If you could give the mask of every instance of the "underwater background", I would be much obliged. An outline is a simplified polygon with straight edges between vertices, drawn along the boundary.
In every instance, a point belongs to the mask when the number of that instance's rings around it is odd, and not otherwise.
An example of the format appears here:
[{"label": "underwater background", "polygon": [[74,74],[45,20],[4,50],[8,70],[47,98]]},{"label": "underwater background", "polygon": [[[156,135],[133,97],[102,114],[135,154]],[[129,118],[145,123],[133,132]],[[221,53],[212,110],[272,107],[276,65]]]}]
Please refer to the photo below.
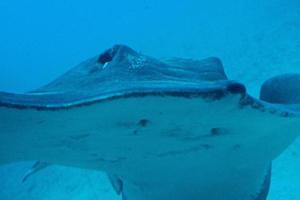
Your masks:
[{"label": "underwater background", "polygon": [[[98,54],[115,44],[125,44],[144,54],[159,58],[166,57],[180,57],[200,59],[210,56],[218,56],[223,62],[225,70],[229,78],[244,83],[251,95],[258,97],[260,86],[265,80],[275,75],[290,72],[300,72],[300,0],[233,0],[229,1],[215,0],[208,1],[196,0],[113,0],[109,1],[95,0],[47,0],[43,1],[33,0],[0,0],[0,91],[15,92],[22,92],[31,90],[47,83],[78,63]],[[120,199],[115,193],[107,179],[105,173],[57,166],[52,166],[36,174],[23,184],[22,177],[31,166],[33,162],[25,162],[6,165],[0,167],[0,200],[22,200],[26,199],[39,200],[69,199],[76,200],[90,199],[95,200],[116,200]],[[300,138],[274,161],[271,188],[268,200],[300,200]]]}]

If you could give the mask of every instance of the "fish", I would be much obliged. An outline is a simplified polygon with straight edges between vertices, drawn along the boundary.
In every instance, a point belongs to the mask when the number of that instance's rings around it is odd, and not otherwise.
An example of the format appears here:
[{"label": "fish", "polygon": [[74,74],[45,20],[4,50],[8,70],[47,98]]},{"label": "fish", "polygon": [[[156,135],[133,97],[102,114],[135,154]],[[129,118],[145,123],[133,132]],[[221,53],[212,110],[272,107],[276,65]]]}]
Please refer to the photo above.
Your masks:
[{"label": "fish", "polygon": [[106,172],[116,192],[124,200],[197,200],[201,199],[212,200],[266,200],[271,182],[272,161],[282,153],[299,135],[300,125],[300,74],[283,74],[269,79],[261,86],[260,99],[255,98],[248,94],[245,85],[237,81],[228,79],[220,58],[212,57],[200,60],[180,58],[169,58],[159,59],[139,53],[126,45],[115,45],[100,54],[79,64],[48,84],[32,91],[19,94],[0,92],[0,165],[21,161],[38,161],[25,175],[23,180],[52,164]]}]

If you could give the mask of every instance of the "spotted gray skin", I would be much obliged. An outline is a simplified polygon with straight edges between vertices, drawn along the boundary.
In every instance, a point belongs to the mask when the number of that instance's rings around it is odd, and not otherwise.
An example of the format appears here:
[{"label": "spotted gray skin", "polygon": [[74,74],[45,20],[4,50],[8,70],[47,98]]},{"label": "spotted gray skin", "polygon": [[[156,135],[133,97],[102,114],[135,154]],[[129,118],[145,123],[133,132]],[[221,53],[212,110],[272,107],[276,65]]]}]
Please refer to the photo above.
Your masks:
[{"label": "spotted gray skin", "polygon": [[188,199],[193,200],[203,199],[216,200],[265,200],[268,194],[271,178],[271,163],[298,135],[300,129],[299,96],[300,74],[284,75],[268,80],[263,86],[261,92],[261,100],[256,99],[247,94],[246,88],[243,84],[228,79],[224,71],[221,61],[217,58],[209,58],[202,60],[181,59],[177,58],[160,60],[141,54],[126,46],[117,45],[80,64],[52,82],[36,90],[22,94],[0,93],[0,164],[26,160],[40,160],[28,173],[31,175],[51,164],[56,164],[75,167],[100,170],[106,172],[116,192],[125,200],[163,200],[167,199],[178,200]]}]

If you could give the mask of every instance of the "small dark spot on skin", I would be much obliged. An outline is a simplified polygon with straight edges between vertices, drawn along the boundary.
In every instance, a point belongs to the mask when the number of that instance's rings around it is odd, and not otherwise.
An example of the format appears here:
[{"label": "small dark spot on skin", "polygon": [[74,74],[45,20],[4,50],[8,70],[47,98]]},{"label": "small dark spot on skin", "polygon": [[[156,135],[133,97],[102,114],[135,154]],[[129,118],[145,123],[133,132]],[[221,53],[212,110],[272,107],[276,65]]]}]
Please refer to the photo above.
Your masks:
[{"label": "small dark spot on skin", "polygon": [[41,124],[45,123],[45,120],[39,120],[37,123],[37,124]]},{"label": "small dark spot on skin", "polygon": [[133,133],[134,135],[138,135],[138,130],[134,130]]},{"label": "small dark spot on skin", "polygon": [[134,135],[138,135],[138,133],[141,128],[145,128],[149,123],[150,121],[146,119],[142,119],[137,123],[138,127],[139,128],[136,128],[133,132]]},{"label": "small dark spot on skin", "polygon": [[224,130],[220,128],[212,128],[211,131],[211,135],[214,136],[218,136],[222,134],[223,132],[224,134]]},{"label": "small dark spot on skin", "polygon": [[138,123],[139,126],[141,127],[145,127],[149,124],[149,120],[145,119],[141,119]]},{"label": "small dark spot on skin", "polygon": [[226,128],[218,128],[214,127],[216,128],[211,128],[210,133],[209,137],[210,136],[221,136],[226,135],[230,133]]}]

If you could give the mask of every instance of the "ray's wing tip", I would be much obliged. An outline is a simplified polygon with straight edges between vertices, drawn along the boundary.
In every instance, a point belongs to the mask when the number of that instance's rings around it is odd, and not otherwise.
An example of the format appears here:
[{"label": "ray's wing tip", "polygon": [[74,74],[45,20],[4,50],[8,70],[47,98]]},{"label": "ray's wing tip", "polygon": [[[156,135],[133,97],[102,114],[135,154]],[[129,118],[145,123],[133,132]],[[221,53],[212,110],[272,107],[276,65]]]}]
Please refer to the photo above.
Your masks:
[{"label": "ray's wing tip", "polygon": [[289,73],[287,74],[283,74],[275,76],[265,81],[262,85],[260,91],[260,99],[265,102],[275,105],[280,108],[284,109],[297,115],[300,115],[300,74],[298,73]]}]

